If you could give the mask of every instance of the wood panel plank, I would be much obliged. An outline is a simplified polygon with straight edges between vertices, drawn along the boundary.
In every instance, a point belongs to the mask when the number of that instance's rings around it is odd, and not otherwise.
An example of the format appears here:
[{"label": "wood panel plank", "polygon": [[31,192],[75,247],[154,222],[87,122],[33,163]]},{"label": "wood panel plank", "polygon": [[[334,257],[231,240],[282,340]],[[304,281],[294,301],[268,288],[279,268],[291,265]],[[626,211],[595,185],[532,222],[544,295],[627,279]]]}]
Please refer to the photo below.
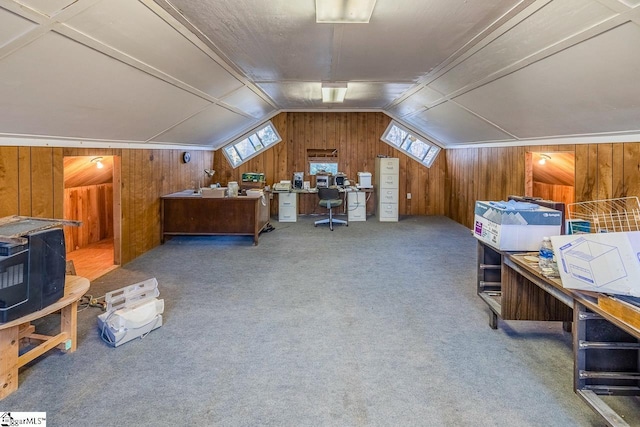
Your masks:
[{"label": "wood panel plank", "polygon": [[31,147],[18,147],[18,166],[19,202],[19,215],[30,216],[32,215],[31,193],[32,189],[31,176]]},{"label": "wood panel plank", "polygon": [[32,189],[31,194],[32,216],[46,218],[52,218],[54,215],[54,207],[53,149],[49,147],[31,147],[31,175]]},{"label": "wood panel plank", "polygon": [[53,218],[63,218],[64,212],[64,157],[62,148],[57,147],[52,149],[53,195]]},{"label": "wood panel plank", "polygon": [[19,151],[17,147],[5,146],[0,146],[0,199],[3,203],[0,203],[0,217],[19,214],[20,212],[20,195],[19,187],[20,183],[19,164]]},{"label": "wood panel plank", "polygon": [[624,183],[626,187],[626,196],[628,197],[633,196],[640,197],[640,143],[624,143]]},{"label": "wood panel plank", "polygon": [[627,190],[624,179],[624,144],[620,143],[612,144],[611,184],[613,198],[617,198],[626,197],[627,193]]},{"label": "wood panel plank", "polygon": [[612,144],[596,144],[597,151],[596,182],[595,197],[597,200],[608,199],[612,198],[613,190],[613,185],[612,181],[613,177],[612,173],[613,153],[613,149]]}]

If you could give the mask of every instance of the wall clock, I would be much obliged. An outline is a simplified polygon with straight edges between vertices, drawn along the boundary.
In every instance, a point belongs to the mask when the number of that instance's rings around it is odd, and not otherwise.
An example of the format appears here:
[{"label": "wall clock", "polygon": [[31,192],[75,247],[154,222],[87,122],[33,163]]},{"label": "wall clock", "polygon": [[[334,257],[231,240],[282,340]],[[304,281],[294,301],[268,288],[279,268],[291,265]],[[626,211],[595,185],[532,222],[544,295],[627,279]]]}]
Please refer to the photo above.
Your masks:
[{"label": "wall clock", "polygon": [[189,163],[191,159],[191,156],[189,152],[184,152],[182,157],[184,162],[185,163]]}]

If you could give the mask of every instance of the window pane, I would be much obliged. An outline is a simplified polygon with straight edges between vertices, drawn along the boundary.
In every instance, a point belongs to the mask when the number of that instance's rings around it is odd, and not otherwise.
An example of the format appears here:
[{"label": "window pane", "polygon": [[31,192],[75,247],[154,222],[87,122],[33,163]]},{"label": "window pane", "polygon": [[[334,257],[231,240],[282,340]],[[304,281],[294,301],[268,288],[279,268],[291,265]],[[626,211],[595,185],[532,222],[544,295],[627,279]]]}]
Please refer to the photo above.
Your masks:
[{"label": "window pane", "polygon": [[245,139],[235,144],[235,147],[238,152],[243,159],[245,159],[254,154],[255,150],[247,137]]},{"label": "window pane", "polygon": [[249,136],[249,139],[253,146],[255,147],[255,151],[257,151],[263,148],[263,146],[256,134]]},{"label": "window pane", "polygon": [[437,146],[432,146],[429,152],[425,158],[423,162],[429,166],[433,163],[433,161],[440,150]]},{"label": "window pane", "polygon": [[409,153],[420,159],[424,159],[423,158],[427,153],[430,147],[430,146],[426,144],[422,141],[418,139],[416,139],[411,145],[410,150],[409,148]]},{"label": "window pane", "polygon": [[278,136],[270,125],[266,127],[257,132],[258,135],[262,141],[265,146],[269,145],[278,140]]},{"label": "window pane", "polygon": [[414,136],[410,135],[404,140],[404,141],[401,146],[401,150],[402,149],[406,151],[409,151],[410,147],[416,139]]},{"label": "window pane", "polygon": [[310,162],[310,174],[315,175],[319,172],[328,172],[334,174],[334,175],[338,173],[338,163],[326,162]]},{"label": "window pane", "polygon": [[281,139],[271,122],[267,122],[262,129],[253,132],[249,134],[245,134],[240,141],[236,140],[230,143],[224,147],[225,152],[228,156],[229,161],[234,168],[238,166],[267,148],[281,141]]},{"label": "window pane", "polygon": [[227,146],[225,150],[227,153],[228,157],[232,163],[234,167],[242,163],[242,160],[233,146]]},{"label": "window pane", "polygon": [[393,125],[390,130],[386,137],[387,141],[396,146],[400,146],[407,135],[407,132],[406,132],[394,125]]},{"label": "window pane", "polygon": [[440,150],[440,148],[424,140],[419,139],[416,135],[411,134],[409,131],[404,129],[394,121],[392,121],[383,135],[382,140],[387,143],[399,149],[404,151],[416,160],[428,167],[430,167]]}]

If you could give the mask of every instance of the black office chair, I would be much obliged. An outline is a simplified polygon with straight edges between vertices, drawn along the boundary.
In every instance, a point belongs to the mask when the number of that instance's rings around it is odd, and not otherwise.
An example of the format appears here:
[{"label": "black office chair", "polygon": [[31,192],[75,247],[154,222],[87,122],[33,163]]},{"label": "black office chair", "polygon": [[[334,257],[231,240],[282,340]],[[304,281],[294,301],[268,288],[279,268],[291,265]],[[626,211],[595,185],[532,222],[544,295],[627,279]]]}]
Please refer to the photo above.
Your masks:
[{"label": "black office chair", "polygon": [[333,218],[332,208],[336,207],[341,206],[343,202],[340,196],[338,188],[328,188],[322,187],[318,189],[319,205],[329,209],[329,218],[321,220],[315,221],[315,227],[319,224],[329,224],[331,230],[333,231],[333,223],[349,225],[347,221]]}]

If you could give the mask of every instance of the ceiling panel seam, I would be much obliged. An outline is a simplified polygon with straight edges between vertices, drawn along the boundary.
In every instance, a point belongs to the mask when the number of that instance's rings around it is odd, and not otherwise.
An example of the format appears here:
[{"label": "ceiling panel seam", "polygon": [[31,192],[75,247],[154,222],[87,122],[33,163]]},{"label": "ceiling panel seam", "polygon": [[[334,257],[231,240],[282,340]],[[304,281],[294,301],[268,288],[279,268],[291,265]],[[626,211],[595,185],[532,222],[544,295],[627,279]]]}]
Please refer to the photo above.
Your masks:
[{"label": "ceiling panel seam", "polygon": [[66,20],[75,16],[102,0],[84,0],[84,2],[77,2],[66,8],[60,13],[51,17],[20,4],[14,2],[12,3],[3,4],[3,8],[34,23],[36,27],[28,31],[0,48],[0,59],[5,57],[36,40]]},{"label": "ceiling panel seam", "polygon": [[595,0],[595,1],[612,10],[618,13],[623,13],[631,9],[630,7],[622,3],[621,1],[617,0]]},{"label": "ceiling panel seam", "polygon": [[[156,138],[166,133],[187,121],[188,120],[216,106],[229,110],[227,107],[216,104],[210,104],[210,105],[188,116],[173,124],[161,131],[157,133],[145,141],[145,142],[149,143]],[[254,122],[258,120],[251,116],[246,118],[248,118]]]},{"label": "ceiling panel seam", "polygon": [[[515,27],[545,6],[554,0],[534,0],[526,2],[524,1],[515,6],[480,33],[480,35],[471,40],[434,68],[426,75],[418,80],[414,93],[425,87],[454,68]],[[405,93],[391,104],[390,107],[397,105],[411,96],[411,93]],[[479,39],[481,34],[486,34]]]},{"label": "ceiling panel seam", "polygon": [[600,22],[590,27],[563,39],[492,73],[485,77],[472,83],[466,85],[446,95],[445,99],[453,99],[506,76],[525,68],[533,64],[557,54],[563,51],[620,26],[630,22],[629,17],[625,15],[617,15]]},{"label": "ceiling panel seam", "polygon": [[332,41],[331,61],[330,74],[330,81],[335,81],[338,67],[340,63],[340,55],[342,43],[344,32],[344,26],[340,24],[333,24]]},{"label": "ceiling panel seam", "polygon": [[506,134],[517,140],[521,139],[520,138],[490,120],[475,112],[453,100],[448,101],[466,111],[481,120],[497,129]]},{"label": "ceiling panel seam", "polygon": [[228,72],[248,87],[266,102],[276,109],[280,106],[267,94],[249,80],[246,76],[216,45],[169,2],[162,0],[138,0],[142,3],[169,25],[185,37],[192,43],[216,62]]}]

